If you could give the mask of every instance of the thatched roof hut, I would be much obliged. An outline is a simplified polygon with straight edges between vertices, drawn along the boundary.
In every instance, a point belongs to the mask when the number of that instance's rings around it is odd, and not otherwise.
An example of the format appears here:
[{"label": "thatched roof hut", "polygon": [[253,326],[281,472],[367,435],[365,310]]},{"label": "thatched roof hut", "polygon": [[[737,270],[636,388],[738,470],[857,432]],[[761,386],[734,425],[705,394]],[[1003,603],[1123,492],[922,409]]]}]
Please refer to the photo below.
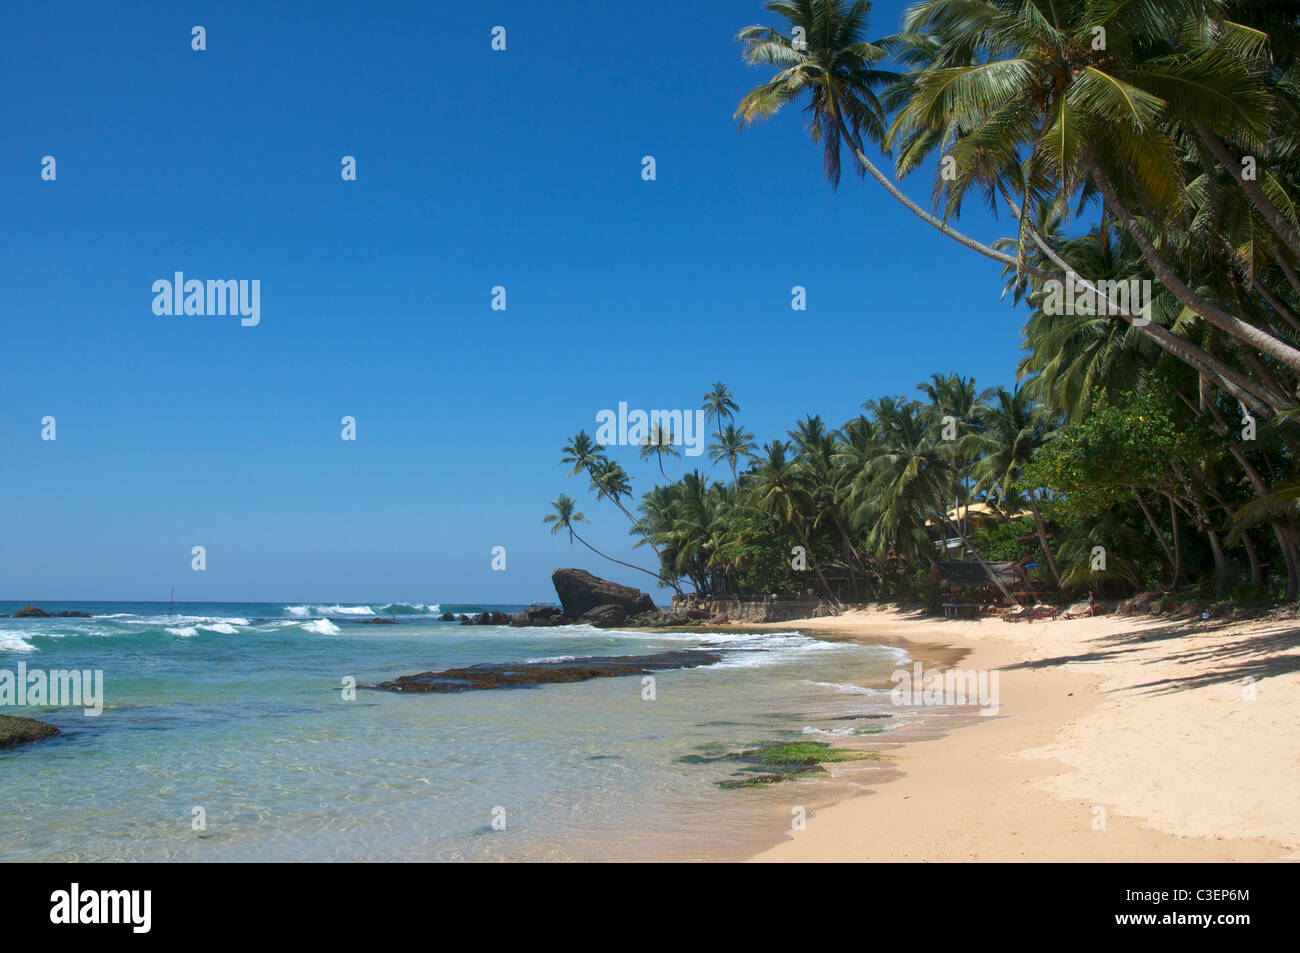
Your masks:
[{"label": "thatched roof hut", "polygon": [[930,581],[940,583],[944,588],[955,589],[990,586],[999,583],[1009,591],[1019,588],[1024,588],[1029,584],[1024,569],[1016,562],[1002,562],[986,563],[988,570],[987,574],[979,562],[971,561],[942,561],[937,563],[937,569],[931,569],[929,575]]}]

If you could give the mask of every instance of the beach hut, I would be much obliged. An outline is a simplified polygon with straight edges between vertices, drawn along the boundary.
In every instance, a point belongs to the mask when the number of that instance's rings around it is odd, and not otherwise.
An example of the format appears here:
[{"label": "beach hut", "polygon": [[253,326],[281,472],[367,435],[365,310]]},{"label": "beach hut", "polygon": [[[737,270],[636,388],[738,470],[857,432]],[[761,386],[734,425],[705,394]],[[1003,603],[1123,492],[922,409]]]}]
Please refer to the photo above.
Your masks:
[{"label": "beach hut", "polygon": [[1017,562],[1000,562],[986,563],[987,570],[977,561],[939,561],[928,574],[929,581],[938,583],[943,593],[944,616],[976,615],[982,609],[1001,605],[1001,593],[997,587],[998,583],[1010,593],[1027,592],[1030,587],[1025,569]]}]

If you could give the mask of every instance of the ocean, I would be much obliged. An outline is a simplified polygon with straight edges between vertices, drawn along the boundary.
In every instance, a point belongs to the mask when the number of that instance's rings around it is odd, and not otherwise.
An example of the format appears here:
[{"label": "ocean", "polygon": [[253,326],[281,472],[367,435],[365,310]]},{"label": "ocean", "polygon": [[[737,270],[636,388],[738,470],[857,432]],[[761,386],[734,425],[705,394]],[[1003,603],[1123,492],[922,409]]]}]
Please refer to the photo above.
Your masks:
[{"label": "ocean", "polygon": [[[96,717],[79,708],[6,705],[0,713],[38,718],[62,729],[60,736],[0,752],[0,861],[328,861],[740,859],[796,833],[799,817],[892,775],[889,759],[842,762],[800,780],[735,789],[719,787],[741,767],[718,755],[775,742],[822,741],[876,751],[932,722],[932,714],[893,706],[888,695],[889,674],[909,661],[902,650],[795,632],[619,631],[580,626],[517,628],[439,622],[438,614],[486,608],[448,604],[198,604],[41,602],[46,611],[84,610],[93,618],[0,619],[0,671],[102,670],[104,711]],[[638,676],[442,694],[402,694],[366,688],[401,675],[479,664],[651,655],[669,652],[711,652],[712,664],[655,672],[653,690]],[[364,624],[377,615],[396,617],[397,625]],[[13,613],[23,603],[0,603],[0,613]]]}]

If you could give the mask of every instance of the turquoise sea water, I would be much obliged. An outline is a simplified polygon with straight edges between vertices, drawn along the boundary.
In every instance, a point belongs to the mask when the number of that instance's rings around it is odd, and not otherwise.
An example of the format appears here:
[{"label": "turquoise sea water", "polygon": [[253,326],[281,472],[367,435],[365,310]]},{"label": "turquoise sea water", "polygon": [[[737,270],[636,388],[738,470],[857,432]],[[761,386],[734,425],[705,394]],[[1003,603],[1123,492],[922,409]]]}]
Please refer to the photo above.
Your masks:
[{"label": "turquoise sea water", "polygon": [[[874,761],[834,766],[837,778],[735,791],[716,787],[736,766],[678,760],[716,746],[739,748],[776,740],[862,741],[847,718],[871,710],[891,714],[880,726],[906,724],[910,713],[889,706],[887,694],[858,686],[883,684],[906,657],[897,649],[784,633],[625,632],[587,627],[506,628],[438,622],[437,612],[472,608],[453,605],[178,604],[172,613],[165,603],[42,603],[42,608],[90,610],[91,619],[0,619],[0,670],[92,669],[104,672],[104,712],[95,718],[76,708],[0,706],[0,713],[35,717],[59,726],[60,737],[0,753],[0,860],[477,860],[727,858],[745,856],[785,836],[794,808],[814,808],[886,768]],[[655,653],[708,646],[723,653],[719,664],[656,673],[654,700],[645,700],[640,677],[453,694],[405,695],[363,690],[344,700],[344,678],[363,686],[405,674],[489,662]],[[358,624],[376,613],[397,615],[398,625]],[[195,808],[206,815],[206,830],[194,830]],[[0,614],[16,611],[21,603],[0,603]]]}]

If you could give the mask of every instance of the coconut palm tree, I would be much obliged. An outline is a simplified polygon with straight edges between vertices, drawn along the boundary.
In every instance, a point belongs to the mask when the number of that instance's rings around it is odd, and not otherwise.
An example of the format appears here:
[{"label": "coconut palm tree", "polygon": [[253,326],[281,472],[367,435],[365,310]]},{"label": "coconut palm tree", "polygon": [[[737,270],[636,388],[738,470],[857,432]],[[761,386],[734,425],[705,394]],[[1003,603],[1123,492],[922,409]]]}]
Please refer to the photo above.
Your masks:
[{"label": "coconut palm tree", "polygon": [[543,518],[543,523],[551,526],[552,535],[567,529],[571,543],[576,540],[594,553],[611,562],[646,573],[659,581],[659,576],[651,571],[604,554],[585,540],[577,533],[574,524],[587,521],[585,515],[575,509],[576,505],[574,499],[562,494],[552,502],[553,512],[546,514]]},{"label": "coconut palm tree", "polygon": [[982,454],[976,466],[977,479],[976,491],[996,492],[1004,502],[1021,490],[1027,499],[1034,518],[1037,533],[1048,567],[1058,589],[1063,586],[1043,522],[1037,491],[1034,487],[1021,486],[1020,472],[1053,430],[1052,422],[1022,387],[1009,391],[1004,387],[998,387],[979,414],[983,428],[976,438]]},{"label": "coconut palm tree", "polygon": [[743,429],[737,430],[734,424],[729,423],[720,433],[716,442],[711,442],[707,448],[710,461],[716,463],[725,459],[731,470],[733,487],[737,481],[737,464],[741,459],[752,460],[755,456],[753,452],[756,445],[753,434]]},{"label": "coconut palm tree", "polygon": [[1182,138],[1198,124],[1258,144],[1265,138],[1269,100],[1245,61],[1259,51],[1260,35],[1225,19],[1226,5],[1202,0],[1120,3],[1110,1],[1042,6],[1031,1],[928,0],[909,9],[904,23],[911,48],[927,50],[930,61],[908,77],[901,107],[885,139],[886,148],[899,148],[910,168],[940,149],[946,158],[934,189],[950,215],[958,213],[964,195],[974,187],[994,201],[1009,189],[1020,192],[1021,233],[1042,205],[1059,211],[1078,194],[1099,194],[1106,212],[1132,238],[1156,279],[1186,307],[1247,348],[1300,372],[1300,348],[1231,312],[1193,286],[1191,270],[1160,245],[1160,229],[1186,215],[1188,203],[1180,161]]},{"label": "coconut palm tree", "polygon": [[649,432],[643,439],[639,454],[642,460],[646,459],[652,455],[656,457],[661,474],[666,481],[668,479],[664,470],[662,461],[664,453],[674,457],[680,457],[682,453],[675,447],[676,439],[670,427],[655,424],[650,427]]},{"label": "coconut palm tree", "polygon": [[752,505],[761,511],[772,515],[785,528],[796,534],[819,579],[832,611],[837,611],[838,601],[833,594],[813,551],[808,532],[811,519],[812,502],[807,487],[807,469],[800,461],[787,455],[789,448],[785,441],[773,440],[763,448],[766,456],[760,460],[758,468],[750,475],[747,487]]},{"label": "coconut palm tree", "polygon": [[722,421],[725,416],[729,422],[734,422],[734,415],[739,409],[738,404],[734,401],[732,393],[722,381],[714,382],[712,389],[703,396],[702,400],[707,420],[716,420],[718,440],[722,442]]},{"label": "coconut palm tree", "polygon": [[777,113],[781,108],[807,95],[808,132],[814,143],[822,144],[825,175],[836,188],[841,178],[841,149],[847,145],[859,174],[870,174],[894,199],[927,224],[966,247],[1005,265],[1016,265],[1016,259],[963,234],[916,203],[866,156],[864,140],[881,146],[886,133],[886,114],[876,91],[900,81],[900,75],[879,66],[888,57],[892,42],[871,43],[866,38],[870,5],[866,0],[770,0],[764,8],[786,20],[784,30],[758,25],[743,28],[736,36],[743,45],[747,64],[779,67],[776,76],[745,94],[734,113],[742,129]]}]

